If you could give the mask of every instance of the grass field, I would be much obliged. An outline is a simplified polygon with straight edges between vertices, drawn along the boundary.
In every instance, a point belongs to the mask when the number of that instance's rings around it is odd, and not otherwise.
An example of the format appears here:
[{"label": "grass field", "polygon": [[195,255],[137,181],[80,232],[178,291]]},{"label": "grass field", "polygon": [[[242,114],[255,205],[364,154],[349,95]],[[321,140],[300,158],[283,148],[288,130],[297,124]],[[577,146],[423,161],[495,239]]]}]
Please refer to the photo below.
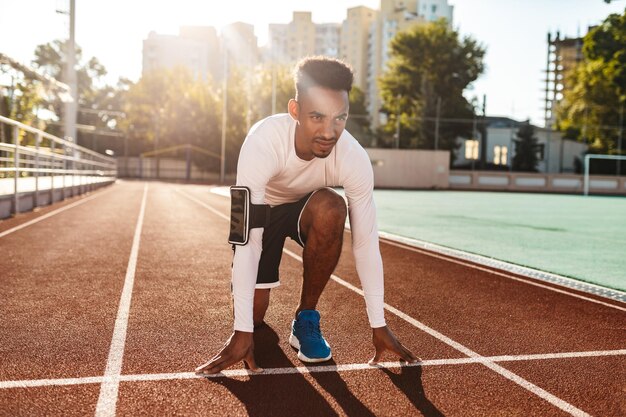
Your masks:
[{"label": "grass field", "polygon": [[616,197],[562,195],[519,193],[377,190],[375,194],[380,230],[498,259],[520,265],[558,274],[620,290],[626,290],[626,198]]}]

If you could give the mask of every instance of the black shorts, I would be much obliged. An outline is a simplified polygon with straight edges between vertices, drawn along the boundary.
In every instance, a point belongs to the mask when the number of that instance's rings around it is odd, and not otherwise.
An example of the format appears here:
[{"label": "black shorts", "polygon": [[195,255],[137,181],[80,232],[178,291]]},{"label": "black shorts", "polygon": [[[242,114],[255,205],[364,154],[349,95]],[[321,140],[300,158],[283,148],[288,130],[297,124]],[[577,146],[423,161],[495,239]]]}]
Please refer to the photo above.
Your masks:
[{"label": "black shorts", "polygon": [[267,289],[279,286],[279,266],[281,261],[284,244],[287,236],[303,247],[305,243],[304,238],[300,235],[299,224],[301,215],[306,205],[310,198],[315,192],[315,190],[296,202],[275,206],[270,209],[270,225],[263,230],[262,251],[259,264],[256,287],[258,289]]}]

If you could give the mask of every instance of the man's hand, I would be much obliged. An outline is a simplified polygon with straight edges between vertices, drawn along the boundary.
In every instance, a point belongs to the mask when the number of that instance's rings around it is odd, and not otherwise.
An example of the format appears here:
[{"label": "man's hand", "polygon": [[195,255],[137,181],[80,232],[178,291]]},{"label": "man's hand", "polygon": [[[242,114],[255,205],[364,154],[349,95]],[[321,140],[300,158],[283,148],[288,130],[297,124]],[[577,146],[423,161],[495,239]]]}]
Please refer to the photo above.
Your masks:
[{"label": "man's hand", "polygon": [[396,337],[387,326],[377,328],[373,328],[373,342],[375,349],[375,354],[368,364],[375,365],[379,362],[382,355],[385,350],[389,350],[399,356],[401,360],[403,360],[409,363],[414,363],[422,361],[409,350],[400,343]]},{"label": "man's hand", "polygon": [[196,374],[203,375],[208,375],[215,374],[242,360],[246,363],[249,369],[253,372],[261,372],[264,370],[256,365],[253,352],[254,348],[253,333],[237,331],[234,331],[220,352],[207,362],[195,369]]}]

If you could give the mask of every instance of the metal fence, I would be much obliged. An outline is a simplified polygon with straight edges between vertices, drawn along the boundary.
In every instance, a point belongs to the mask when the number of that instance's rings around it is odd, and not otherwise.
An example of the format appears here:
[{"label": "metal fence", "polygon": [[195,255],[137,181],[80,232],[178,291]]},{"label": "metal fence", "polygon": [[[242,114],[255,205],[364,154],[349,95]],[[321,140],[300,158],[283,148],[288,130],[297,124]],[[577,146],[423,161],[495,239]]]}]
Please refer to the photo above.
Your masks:
[{"label": "metal fence", "polygon": [[41,191],[45,190],[50,192],[50,202],[54,202],[54,191],[59,188],[64,190],[69,187],[113,181],[117,176],[117,166],[114,158],[93,151],[78,145],[69,140],[63,139],[6,117],[0,116],[0,197],[13,196],[12,213],[20,212],[19,197],[25,193],[33,193],[33,207],[40,205],[38,201]]}]

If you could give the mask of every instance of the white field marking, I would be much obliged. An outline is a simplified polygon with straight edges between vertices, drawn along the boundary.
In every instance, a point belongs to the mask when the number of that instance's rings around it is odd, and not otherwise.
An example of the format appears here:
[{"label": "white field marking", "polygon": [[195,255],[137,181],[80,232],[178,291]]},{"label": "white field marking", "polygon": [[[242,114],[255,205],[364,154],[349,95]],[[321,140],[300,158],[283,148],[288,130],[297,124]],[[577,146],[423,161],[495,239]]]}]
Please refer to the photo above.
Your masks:
[{"label": "white field marking", "polygon": [[[589,358],[626,355],[626,349],[619,350],[568,352],[542,354],[510,355],[482,357],[473,357],[425,360],[419,363],[413,364],[398,362],[381,362],[375,365],[371,365],[366,363],[350,364],[290,367],[276,368],[266,368],[260,373],[255,373],[245,369],[226,370],[214,375],[198,375],[193,372],[149,374],[131,374],[119,376],[119,381],[128,382],[133,382],[211,378],[272,375],[303,374],[326,372],[343,372],[406,367],[439,366],[448,366],[470,364],[480,364],[500,362],[527,361],[576,358]],[[28,380],[6,381],[0,381],[0,389],[27,388],[49,386],[60,386],[101,383],[110,378],[101,376],[93,377]]]},{"label": "white field marking", "polygon": [[527,279],[510,275],[505,273],[470,263],[448,257],[407,245],[394,242],[386,239],[384,242],[389,245],[399,247],[411,251],[423,254],[450,262],[469,267],[478,270],[531,285],[587,301],[622,311],[626,311],[626,307],[620,306],[578,294],[570,292],[564,289],[557,288],[547,285],[542,284],[531,279]]},{"label": "white field marking", "polygon": [[[490,369],[502,376],[510,380],[560,409],[577,417],[588,417],[588,414],[569,403],[559,398],[495,363],[491,362],[480,362]],[[385,303],[384,308],[418,328],[452,347],[457,350],[472,358],[485,358],[477,353],[420,322],[397,309]],[[345,286],[350,289],[363,296],[363,292],[359,289],[333,274],[331,278],[340,284]],[[286,254],[302,262],[302,258],[296,254],[286,249],[282,249]],[[200,204],[206,207],[210,207],[204,203]],[[228,220],[228,218],[220,213],[220,215]],[[216,210],[212,208],[212,211]]]},{"label": "white field marking", "polygon": [[191,200],[204,207],[218,216],[230,222],[230,218],[214,208],[198,199],[183,191],[177,188],[174,188],[174,190]]},{"label": "white field marking", "polygon": [[210,190],[210,192],[221,196],[224,197],[230,198],[230,194],[229,187],[225,187],[224,186],[220,187],[212,187]]},{"label": "white field marking", "polygon": [[[587,413],[577,408],[571,404],[561,399],[495,363],[479,361],[485,366],[502,376],[514,382],[534,394],[560,409],[578,417],[589,416]],[[481,355],[424,324],[386,303],[385,302],[384,308],[399,317],[416,327],[434,337],[458,351],[472,358],[483,358]],[[363,291],[333,274],[330,276],[334,281],[348,288],[364,297]],[[303,261],[301,257],[286,249],[282,249],[285,253],[301,262]]]},{"label": "white field marking", "polygon": [[148,184],[145,183],[143,197],[135,231],[127,268],[124,284],[121,296],[106,368],[101,387],[95,414],[97,417],[114,416],[116,411],[116,405],[124,352],[128,321],[133,288],[141,235],[145,211],[148,189]]},{"label": "white field marking", "polygon": [[67,210],[75,207],[110,192],[114,188],[110,188],[94,195],[87,197],[52,211],[45,214],[41,216],[24,223],[2,232],[0,232],[0,238],[36,223]]}]

